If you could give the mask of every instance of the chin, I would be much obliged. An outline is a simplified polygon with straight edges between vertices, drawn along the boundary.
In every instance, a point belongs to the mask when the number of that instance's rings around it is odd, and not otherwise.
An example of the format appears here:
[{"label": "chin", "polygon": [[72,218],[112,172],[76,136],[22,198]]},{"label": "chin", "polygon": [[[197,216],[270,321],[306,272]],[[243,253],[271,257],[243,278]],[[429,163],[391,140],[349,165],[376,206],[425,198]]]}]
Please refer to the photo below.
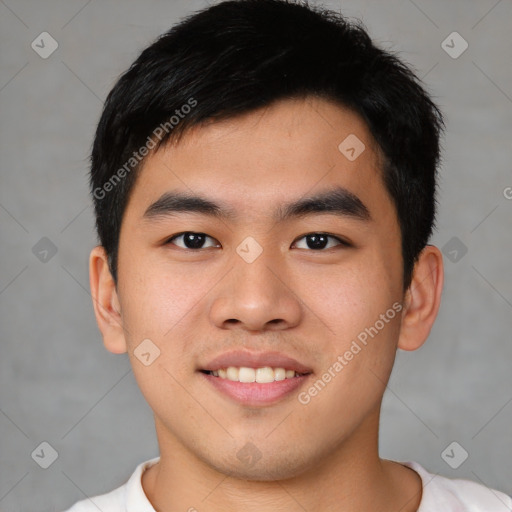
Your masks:
[{"label": "chin", "polygon": [[269,481],[284,480],[296,477],[307,471],[311,466],[312,460],[305,459],[304,455],[296,451],[292,453],[286,453],[283,449],[278,452],[270,450],[267,454],[266,451],[256,451],[254,445],[248,443],[233,457],[224,457],[221,461],[217,462],[211,459],[203,459],[204,462],[217,471],[228,476],[242,480],[255,481]]}]

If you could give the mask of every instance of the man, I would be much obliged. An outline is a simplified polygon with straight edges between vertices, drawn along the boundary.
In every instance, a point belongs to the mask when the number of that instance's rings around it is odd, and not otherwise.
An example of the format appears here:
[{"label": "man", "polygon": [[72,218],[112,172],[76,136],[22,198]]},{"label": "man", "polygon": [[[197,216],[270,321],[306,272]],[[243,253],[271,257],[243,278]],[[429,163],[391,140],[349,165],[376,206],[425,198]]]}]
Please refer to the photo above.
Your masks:
[{"label": "man", "polygon": [[468,481],[454,481],[430,474],[416,462],[397,463],[378,457],[378,431],[381,402],[397,349],[416,350],[426,341],[439,308],[443,279],[441,251],[428,243],[434,225],[436,177],[443,117],[411,71],[396,57],[374,46],[362,25],[350,24],[336,13],[285,0],[223,1],[184,20],[145,50],[109,93],[97,131],[92,154],[91,182],[100,244],[90,254],[90,280],[95,314],[108,351],[129,354],[136,381],[154,413],[160,457],[141,463],[127,483],[111,493],[77,503],[70,511],[310,511],[452,512],[459,511],[511,512],[512,500],[504,494]]}]

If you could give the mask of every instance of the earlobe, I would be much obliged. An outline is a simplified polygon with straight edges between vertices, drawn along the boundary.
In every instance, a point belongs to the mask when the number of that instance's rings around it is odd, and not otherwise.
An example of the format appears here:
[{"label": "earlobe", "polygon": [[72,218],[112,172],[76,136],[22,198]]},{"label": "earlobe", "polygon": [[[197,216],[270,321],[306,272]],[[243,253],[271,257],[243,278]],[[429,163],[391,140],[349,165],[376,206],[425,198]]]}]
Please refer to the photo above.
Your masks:
[{"label": "earlobe", "polygon": [[120,304],[115,284],[108,265],[107,255],[103,246],[97,246],[90,252],[89,265],[89,274],[91,293],[93,301],[93,306],[98,326],[102,334],[105,347],[111,352],[118,354],[123,353],[127,351],[126,342],[124,335]]},{"label": "earlobe", "polygon": [[415,265],[412,280],[405,297],[398,347],[403,350],[416,350],[425,342],[431,330],[439,309],[444,278],[442,254],[437,247],[428,245],[422,251]]}]

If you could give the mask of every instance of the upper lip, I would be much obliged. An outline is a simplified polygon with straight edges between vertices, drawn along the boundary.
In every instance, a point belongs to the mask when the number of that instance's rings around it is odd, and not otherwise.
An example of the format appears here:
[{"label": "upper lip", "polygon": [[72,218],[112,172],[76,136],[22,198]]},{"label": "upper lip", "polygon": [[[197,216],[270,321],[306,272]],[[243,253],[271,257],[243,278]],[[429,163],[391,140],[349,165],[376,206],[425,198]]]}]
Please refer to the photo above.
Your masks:
[{"label": "upper lip", "polygon": [[222,368],[226,368],[231,366],[236,367],[262,368],[263,367],[283,368],[286,370],[293,370],[299,373],[312,373],[312,369],[293,358],[277,352],[252,352],[238,350],[223,353],[210,360],[201,370],[214,371]]}]

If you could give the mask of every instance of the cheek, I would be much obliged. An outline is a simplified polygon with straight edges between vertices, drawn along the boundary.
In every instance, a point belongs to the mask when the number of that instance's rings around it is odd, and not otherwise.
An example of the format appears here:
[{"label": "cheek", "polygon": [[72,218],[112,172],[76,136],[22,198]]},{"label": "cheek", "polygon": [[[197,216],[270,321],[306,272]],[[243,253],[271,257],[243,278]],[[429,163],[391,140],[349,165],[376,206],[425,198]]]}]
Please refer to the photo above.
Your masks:
[{"label": "cheek", "polygon": [[[307,301],[328,327],[321,342],[324,364],[318,377],[321,381],[317,387],[322,398],[318,402],[318,407],[344,407],[349,403],[365,403],[368,408],[379,398],[389,377],[394,360],[400,327],[401,307],[401,295],[393,280],[394,269],[389,269],[370,257],[365,261],[361,260],[358,264],[326,270],[326,275],[316,275],[316,286],[308,297]],[[308,288],[314,283],[306,281]],[[323,387],[325,381],[326,394]],[[314,396],[316,390],[311,390]]]},{"label": "cheek", "polygon": [[[192,292],[188,283],[183,277],[175,278],[164,274],[153,268],[151,273],[137,272],[130,275],[130,286],[124,289],[125,295],[123,319],[130,359],[134,374],[142,393],[153,410],[158,411],[168,403],[178,401],[183,392],[179,384],[191,365],[189,350],[190,342],[185,335],[188,315],[199,299],[198,291]],[[186,407],[186,403],[181,403],[180,408]]]},{"label": "cheek", "polygon": [[305,272],[297,283],[302,282],[301,293],[307,304],[311,304],[315,311],[331,329],[331,333],[334,337],[345,340],[349,337],[357,336],[359,331],[374,324],[392,305],[396,301],[401,300],[400,282],[395,268],[382,262],[383,258],[378,256],[377,252],[368,251],[365,255],[355,255],[350,262],[345,265],[332,265],[314,272]]},{"label": "cheek", "polygon": [[338,334],[326,351],[327,355],[324,364],[309,386],[299,398],[310,421],[308,428],[317,429],[322,432],[326,439],[336,439],[341,431],[347,434],[358,425],[370,414],[378,410],[393,366],[399,329],[398,315],[390,319],[396,311],[390,307],[387,322],[366,313],[345,316],[346,322],[343,326],[340,320],[336,326]]},{"label": "cheek", "polygon": [[179,322],[196,307],[204,293],[208,280],[189,271],[184,272],[159,265],[146,263],[144,266],[126,265],[123,270],[125,275],[120,273],[120,279],[124,284],[122,291],[122,300],[123,320],[128,337],[134,342],[141,337],[152,337],[166,344],[166,339],[171,336],[174,329],[179,327]]}]

